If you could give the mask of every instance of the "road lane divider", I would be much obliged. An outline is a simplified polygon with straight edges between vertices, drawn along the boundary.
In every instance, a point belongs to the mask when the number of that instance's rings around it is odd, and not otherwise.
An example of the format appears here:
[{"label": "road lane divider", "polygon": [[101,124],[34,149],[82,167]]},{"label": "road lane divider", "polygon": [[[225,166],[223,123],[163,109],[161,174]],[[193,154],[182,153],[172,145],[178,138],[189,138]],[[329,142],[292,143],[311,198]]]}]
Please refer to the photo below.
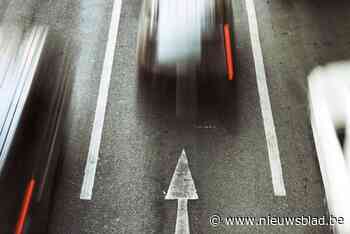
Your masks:
[{"label": "road lane divider", "polygon": [[97,166],[98,159],[102,136],[105,116],[108,99],[108,95],[109,91],[110,83],[114,60],[114,57],[117,40],[119,25],[122,4],[122,0],[114,0],[113,7],[107,43],[102,71],[100,84],[94,121],[91,135],[87,161],[86,162],[83,181],[80,195],[80,199],[85,200],[91,200]]},{"label": "road lane divider", "polygon": [[260,103],[267,146],[272,180],[273,188],[275,196],[286,196],[286,191],[284,182],[279,150],[272,111],[268,89],[266,79],[266,73],[263,58],[256,13],[255,7],[254,0],[246,0],[246,7],[248,19],[250,36],[252,49],[254,60],[258,91]]}]

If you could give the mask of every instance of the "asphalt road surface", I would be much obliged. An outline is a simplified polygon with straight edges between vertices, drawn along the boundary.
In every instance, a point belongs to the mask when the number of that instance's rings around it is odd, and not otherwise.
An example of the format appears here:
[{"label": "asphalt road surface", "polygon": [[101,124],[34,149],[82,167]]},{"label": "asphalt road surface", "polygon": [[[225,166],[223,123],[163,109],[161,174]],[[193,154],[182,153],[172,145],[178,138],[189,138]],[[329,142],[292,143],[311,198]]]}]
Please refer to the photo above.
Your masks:
[{"label": "asphalt road surface", "polygon": [[[74,55],[74,83],[67,128],[67,135],[63,153],[65,158],[55,194],[50,225],[50,234],[102,233],[175,233],[177,202],[164,199],[181,152],[185,149],[199,200],[189,200],[189,220],[191,233],[331,233],[328,226],[286,226],[220,225],[213,228],[209,222],[210,215],[263,217],[268,215],[295,217],[304,215],[321,216],[327,213],[323,198],[323,188],[310,127],[307,102],[307,74],[317,65],[350,58],[350,20],[350,1],[324,1],[256,0],[255,4],[268,90],[278,143],[286,192],[286,196],[275,196],[272,184],[270,165],[259,96],[245,0],[233,1],[236,61],[235,85],[223,92],[204,85],[195,97],[198,101],[195,118],[185,119],[176,117],[176,85],[167,79],[149,84],[141,79],[150,79],[149,75],[138,74],[136,68],[136,43],[140,9],[142,0],[123,0],[122,5],[106,112],[92,201],[80,200],[80,194],[93,124],[113,5],[113,0],[60,0],[32,0],[25,2],[32,11],[33,22],[49,24],[54,32],[71,45],[71,49],[63,52]],[[0,21],[6,10],[17,0],[0,2]],[[193,87],[187,87],[184,99],[192,99],[195,92]]]}]

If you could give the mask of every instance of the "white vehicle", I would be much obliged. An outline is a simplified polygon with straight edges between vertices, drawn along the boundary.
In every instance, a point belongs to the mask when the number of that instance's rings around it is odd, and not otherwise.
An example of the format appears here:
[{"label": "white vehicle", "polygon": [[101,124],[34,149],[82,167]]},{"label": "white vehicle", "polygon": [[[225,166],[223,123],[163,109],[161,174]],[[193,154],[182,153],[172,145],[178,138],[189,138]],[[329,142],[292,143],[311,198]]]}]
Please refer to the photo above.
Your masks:
[{"label": "white vehicle", "polygon": [[71,68],[68,57],[60,53],[61,49],[50,41],[50,33],[47,26],[35,25],[25,28],[21,25],[8,24],[0,26],[0,208],[0,233],[30,234],[47,233],[48,224],[52,198],[56,177],[63,159],[61,152],[64,135],[64,120],[69,98],[71,83],[68,73]]},{"label": "white vehicle", "polygon": [[[323,67],[316,68],[309,76],[309,98],[311,117],[311,122],[317,154],[323,181],[327,203],[329,211],[329,215],[339,218],[345,222],[342,224],[335,224],[332,228],[334,233],[345,234],[350,233],[350,158],[349,137],[347,137],[350,125],[350,62],[333,63]],[[343,138],[340,133],[345,133]]]},{"label": "white vehicle", "polygon": [[148,71],[164,76],[171,76],[175,74],[176,66],[197,67],[204,74],[211,74],[214,80],[222,78],[230,80],[234,79],[233,47],[234,44],[232,7],[230,1],[200,0],[178,0],[174,1],[164,0],[148,0],[143,2],[140,19],[137,49],[138,65],[139,69]]}]

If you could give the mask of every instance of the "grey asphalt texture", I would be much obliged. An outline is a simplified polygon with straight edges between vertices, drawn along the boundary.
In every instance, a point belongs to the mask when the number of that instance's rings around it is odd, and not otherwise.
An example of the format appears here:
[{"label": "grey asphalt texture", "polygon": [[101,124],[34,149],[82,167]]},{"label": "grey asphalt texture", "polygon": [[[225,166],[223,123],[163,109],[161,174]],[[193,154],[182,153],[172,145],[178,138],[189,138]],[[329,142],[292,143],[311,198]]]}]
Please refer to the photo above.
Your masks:
[{"label": "grey asphalt texture", "polygon": [[[83,0],[40,1],[34,5],[34,22],[49,24],[61,40],[72,45],[72,49],[64,52],[74,54],[74,83],[67,126],[67,135],[63,153],[65,159],[55,193],[50,225],[50,234],[105,233],[174,233],[177,202],[163,200],[182,149],[186,150],[198,194],[199,200],[189,202],[191,233],[330,233],[329,227],[301,226],[227,226],[211,227],[208,221],[209,215],[218,214],[224,216],[298,216],[305,215],[321,216],[327,213],[323,201],[323,189],[309,122],[307,99],[307,74],[317,65],[332,61],[348,59],[350,55],[350,22],[346,20],[350,15],[350,2],[344,0],[336,1],[307,1],[271,0],[255,1],[269,91],[278,140],[287,193],[286,197],[274,197],[273,191],[249,34],[245,4],[243,0],[233,2],[235,23],[236,73],[235,85],[225,95],[225,101],[214,99],[211,88],[205,87],[201,90],[196,121],[188,121],[176,118],[175,100],[176,93],[172,82],[165,81],[146,87],[136,72],[136,40],[141,0],[123,0],[118,37],[101,148],[92,201],[81,201],[79,197],[88,150],[113,1]],[[8,6],[5,0],[0,5],[0,20],[3,15],[3,8]]]}]

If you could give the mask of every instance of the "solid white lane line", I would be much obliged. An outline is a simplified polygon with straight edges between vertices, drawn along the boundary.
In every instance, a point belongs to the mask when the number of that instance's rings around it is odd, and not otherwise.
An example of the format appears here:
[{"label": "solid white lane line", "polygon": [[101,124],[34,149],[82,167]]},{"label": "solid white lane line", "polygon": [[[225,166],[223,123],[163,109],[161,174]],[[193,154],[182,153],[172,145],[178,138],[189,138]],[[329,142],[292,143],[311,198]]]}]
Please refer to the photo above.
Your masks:
[{"label": "solid white lane line", "polygon": [[251,41],[254,60],[255,66],[258,90],[259,95],[264,127],[267,144],[271,173],[274,192],[276,196],[286,196],[286,191],[283,176],[277,139],[271,107],[267,84],[266,81],[266,75],[262,52],[259,35],[257,19],[255,7],[254,0],[246,0],[246,6],[249,24],[249,28]]},{"label": "solid white lane line", "polygon": [[80,195],[80,199],[87,200],[91,200],[95,177],[99,153],[101,141],[106,110],[110,83],[116,45],[117,40],[120,16],[122,4],[122,0],[114,0],[113,7],[109,31],[107,44],[105,54],[100,83],[99,92],[92,131],[90,141],[88,156],[86,163],[83,182]]}]

